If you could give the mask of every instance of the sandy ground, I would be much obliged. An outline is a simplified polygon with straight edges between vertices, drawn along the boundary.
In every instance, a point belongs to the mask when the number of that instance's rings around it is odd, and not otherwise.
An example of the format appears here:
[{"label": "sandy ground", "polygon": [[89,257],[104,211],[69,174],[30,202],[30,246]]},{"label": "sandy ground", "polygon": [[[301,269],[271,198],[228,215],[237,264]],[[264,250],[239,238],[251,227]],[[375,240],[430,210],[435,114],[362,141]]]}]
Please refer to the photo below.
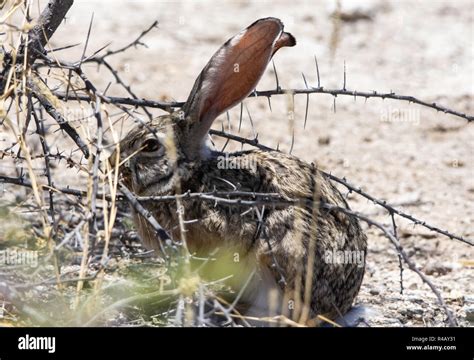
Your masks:
[{"label": "sandy ground", "polygon": [[[296,47],[281,50],[274,58],[282,88],[304,88],[303,72],[311,85],[317,86],[314,55],[318,58],[322,86],[329,88],[342,88],[344,61],[347,69],[347,88],[362,91],[392,91],[438,103],[469,114],[474,112],[473,18],[474,9],[471,1],[342,1],[342,11],[350,16],[358,12],[369,16],[370,20],[343,21],[336,25],[331,17],[335,1],[231,1],[215,2],[90,1],[78,0],[52,41],[53,48],[84,41],[92,12],[95,16],[88,54],[112,41],[111,49],[125,45],[156,19],[160,26],[145,38],[147,48],[140,47],[110,59],[139,97],[164,100],[185,100],[196,76],[217,48],[228,38],[260,17],[280,17],[298,42]],[[474,238],[474,183],[473,128],[464,120],[415,105],[390,100],[337,98],[335,113],[332,96],[311,95],[308,122],[304,129],[305,96],[295,97],[295,141],[292,153],[360,186],[369,193],[435,225],[470,238]],[[425,326],[442,325],[444,317],[429,289],[407,268],[404,272],[404,293],[400,294],[398,258],[394,249],[377,231],[369,229],[369,247],[366,276],[356,304],[365,306],[365,320],[372,325],[403,326]],[[402,243],[418,267],[428,272],[464,326],[473,326],[466,318],[466,310],[474,295],[473,248],[400,220],[399,227]],[[287,116],[287,98],[281,96],[272,98],[272,112],[264,98],[246,100],[260,143],[290,151],[292,128]],[[359,196],[349,195],[351,207],[389,225],[391,219],[381,210]],[[97,72],[93,65],[85,67],[89,77],[104,89],[111,80],[105,71]],[[274,88],[276,79],[270,66],[257,88],[261,90]],[[60,52],[62,59],[78,59],[82,51],[81,47]],[[245,115],[240,135],[252,137],[254,133]],[[237,133],[239,109],[231,111],[232,129]],[[125,95],[117,85],[111,85],[109,95]],[[77,186],[81,179],[64,176],[64,182]],[[218,130],[226,117],[221,117],[213,126]]]}]

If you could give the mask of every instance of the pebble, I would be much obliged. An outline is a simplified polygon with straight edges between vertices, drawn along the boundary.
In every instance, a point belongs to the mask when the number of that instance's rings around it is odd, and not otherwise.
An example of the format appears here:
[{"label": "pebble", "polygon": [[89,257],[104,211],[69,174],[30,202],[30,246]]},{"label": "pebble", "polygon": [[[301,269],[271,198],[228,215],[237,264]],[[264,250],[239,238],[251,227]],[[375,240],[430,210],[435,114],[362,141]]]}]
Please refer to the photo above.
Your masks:
[{"label": "pebble", "polygon": [[379,317],[381,318],[369,319],[369,324],[376,324],[379,326],[395,326],[399,327],[404,325],[403,324],[399,319],[393,318],[387,318]]},{"label": "pebble", "polygon": [[468,306],[464,306],[464,308],[463,308],[466,314],[466,320],[468,320],[470,322],[474,322],[474,305],[470,305]]},{"label": "pebble", "polygon": [[414,282],[412,283],[409,285],[408,284],[408,289],[413,290],[417,290],[418,288],[418,284]]},{"label": "pebble", "polygon": [[364,319],[366,321],[371,321],[372,319],[376,319],[383,316],[381,312],[369,306],[363,305],[356,305],[348,312],[344,315],[343,320],[339,319],[335,322],[343,323],[347,323],[347,325],[351,327],[353,326],[357,326],[361,324],[360,319]]},{"label": "pebble", "polygon": [[393,294],[391,295],[386,297],[386,300],[389,302],[396,302],[404,299],[403,298],[401,295],[397,294]]},{"label": "pebble", "polygon": [[418,296],[414,295],[407,295],[406,298],[408,301],[413,302],[419,304],[420,304],[424,302],[423,299]]},{"label": "pebble", "polygon": [[380,288],[373,288],[369,290],[369,293],[372,295],[379,295],[381,291],[380,292]]},{"label": "pebble", "polygon": [[329,145],[331,140],[332,139],[328,136],[320,136],[318,139],[318,144],[323,145]]},{"label": "pebble", "polygon": [[383,8],[379,6],[376,6],[370,2],[359,0],[352,0],[350,1],[344,2],[344,5],[339,4],[339,8],[336,7],[335,2],[329,2],[327,6],[330,14],[333,14],[337,11],[339,11],[339,16],[342,21],[351,23],[359,21],[372,21],[378,11],[382,10]]},{"label": "pebble", "polygon": [[474,295],[464,295],[463,300],[465,304],[474,304]]},{"label": "pebble", "polygon": [[445,263],[431,262],[424,267],[424,270],[427,275],[435,275],[441,276],[445,275],[450,272],[453,271],[454,267],[453,264],[449,263]]},{"label": "pebble", "polygon": [[410,315],[422,315],[424,311],[423,310],[422,308],[409,308],[411,309],[407,309],[407,314]]},{"label": "pebble", "polygon": [[395,324],[400,325],[402,324],[399,319],[393,318],[387,318],[383,320],[385,321],[384,322],[388,324]]}]

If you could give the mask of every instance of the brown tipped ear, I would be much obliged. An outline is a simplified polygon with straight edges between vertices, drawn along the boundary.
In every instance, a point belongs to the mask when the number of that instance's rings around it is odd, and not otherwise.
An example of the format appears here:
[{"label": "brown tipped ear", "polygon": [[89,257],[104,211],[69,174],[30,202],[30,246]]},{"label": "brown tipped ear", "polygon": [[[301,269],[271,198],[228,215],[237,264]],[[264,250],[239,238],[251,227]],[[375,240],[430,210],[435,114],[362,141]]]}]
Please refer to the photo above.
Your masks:
[{"label": "brown tipped ear", "polygon": [[186,118],[185,144],[185,152],[192,157],[198,156],[203,142],[215,118],[247,97],[255,88],[275,52],[283,46],[293,46],[297,43],[291,34],[283,32],[283,23],[277,18],[265,18],[255,22],[230,39],[214,54],[197,79],[187,101],[182,109]]}]

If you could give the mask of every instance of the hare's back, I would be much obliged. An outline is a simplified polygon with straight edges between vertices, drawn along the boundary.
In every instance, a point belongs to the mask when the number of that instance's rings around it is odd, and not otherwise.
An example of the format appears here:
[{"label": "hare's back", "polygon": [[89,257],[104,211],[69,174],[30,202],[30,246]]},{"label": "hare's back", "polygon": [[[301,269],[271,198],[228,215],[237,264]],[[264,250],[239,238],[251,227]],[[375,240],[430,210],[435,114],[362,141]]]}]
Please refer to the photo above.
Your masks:
[{"label": "hare's back", "polygon": [[267,193],[276,193],[287,199],[312,199],[317,200],[322,199],[336,206],[347,207],[345,200],[335,186],[317,169],[317,165],[307,163],[294,156],[274,151],[266,151],[254,150],[229,154],[223,153],[215,153],[202,164],[198,178],[200,182],[195,184],[205,191],[217,190],[222,191],[230,191],[234,190]]},{"label": "hare's back", "polygon": [[[293,156],[275,151],[260,151],[256,150],[230,154],[216,153],[201,165],[199,174],[191,179],[185,190],[200,192],[223,192],[231,194],[238,190],[238,197],[248,200],[257,199],[250,195],[242,197],[243,192],[276,194],[285,200],[299,200],[298,205],[276,204],[266,204],[262,217],[268,220],[266,226],[275,240],[284,236],[296,228],[303,232],[303,237],[309,237],[316,228],[322,237],[331,241],[335,238],[343,240],[352,234],[360,231],[357,220],[339,211],[330,211],[325,203],[341,208],[348,208],[346,201],[338,190],[313,164],[309,164]],[[207,218],[213,231],[223,232],[222,237],[233,233],[242,238],[253,236],[257,224],[256,217],[262,206],[256,206],[250,211],[243,211],[249,208],[244,201],[240,207],[236,204],[200,202],[192,208],[197,211],[195,215],[210,214]],[[218,225],[211,226],[214,222]]]}]

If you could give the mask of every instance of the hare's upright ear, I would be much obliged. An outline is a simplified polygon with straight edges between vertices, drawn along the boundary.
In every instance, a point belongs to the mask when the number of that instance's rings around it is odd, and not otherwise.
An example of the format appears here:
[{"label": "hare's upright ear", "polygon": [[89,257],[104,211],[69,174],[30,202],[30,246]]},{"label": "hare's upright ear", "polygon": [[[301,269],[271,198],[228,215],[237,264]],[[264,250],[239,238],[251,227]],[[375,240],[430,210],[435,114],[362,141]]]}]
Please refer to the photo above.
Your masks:
[{"label": "hare's upright ear", "polygon": [[253,91],[264,72],[274,53],[280,48],[286,46],[293,46],[297,43],[291,34],[283,32],[283,23],[277,18],[265,18],[255,22],[230,39],[214,54],[197,79],[183,109],[186,120],[184,123],[185,127],[183,147],[188,156],[193,157],[199,156],[200,150],[214,119],[219,115],[241,101]]}]

